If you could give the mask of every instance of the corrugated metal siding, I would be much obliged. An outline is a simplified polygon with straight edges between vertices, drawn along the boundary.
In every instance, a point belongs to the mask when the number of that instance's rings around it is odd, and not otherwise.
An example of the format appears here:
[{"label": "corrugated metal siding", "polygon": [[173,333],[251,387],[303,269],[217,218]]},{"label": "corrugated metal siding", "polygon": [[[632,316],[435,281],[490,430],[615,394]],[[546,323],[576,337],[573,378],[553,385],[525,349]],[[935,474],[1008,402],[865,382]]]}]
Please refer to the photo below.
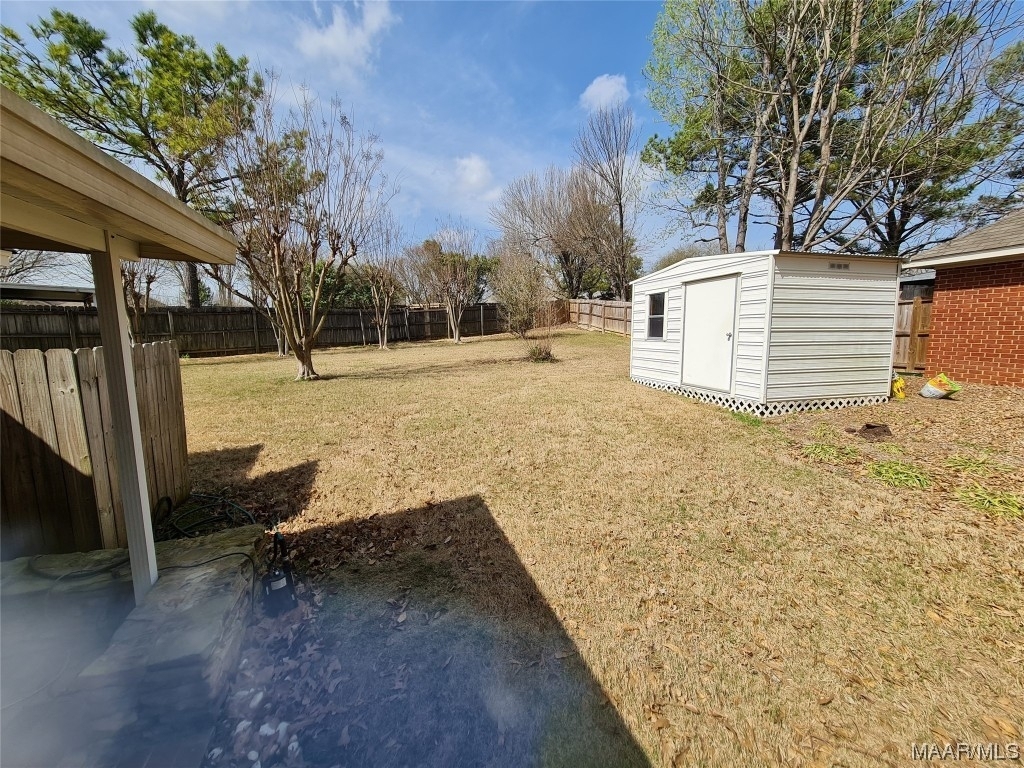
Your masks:
[{"label": "corrugated metal siding", "polygon": [[[832,397],[837,398],[882,395],[889,393],[898,264],[891,260],[877,260],[842,257],[804,257],[780,254],[776,258],[767,385],[767,401],[778,401]],[[849,263],[849,270],[829,270],[829,261]]]},{"label": "corrugated metal siding", "polygon": [[[648,278],[642,278],[634,284],[632,343],[631,348],[631,375],[668,384],[680,385],[681,367],[681,340],[683,308],[683,283],[741,273],[733,391],[740,396],[760,399],[763,375],[764,336],[766,332],[767,293],[771,254],[746,255],[727,254],[721,256],[685,261]],[[667,290],[666,323],[665,338],[661,340],[647,340],[647,295]]]}]

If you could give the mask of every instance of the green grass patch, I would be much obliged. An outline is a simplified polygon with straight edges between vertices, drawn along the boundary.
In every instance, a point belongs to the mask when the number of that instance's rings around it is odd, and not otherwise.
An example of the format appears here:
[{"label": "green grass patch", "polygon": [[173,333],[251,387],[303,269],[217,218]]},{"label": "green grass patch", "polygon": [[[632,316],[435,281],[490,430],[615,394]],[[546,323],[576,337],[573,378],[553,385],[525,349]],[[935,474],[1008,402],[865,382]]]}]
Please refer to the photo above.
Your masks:
[{"label": "green grass patch", "polygon": [[956,490],[955,496],[958,500],[983,512],[1000,517],[1013,518],[1019,518],[1024,517],[1024,500],[1019,495],[1009,492],[994,491],[977,484],[973,484]]},{"label": "green grass patch", "polygon": [[996,473],[1008,472],[1008,467],[994,462],[990,456],[984,455],[955,455],[946,460],[945,466],[966,475],[979,476],[986,476]]},{"label": "green grass patch", "polygon": [[812,431],[813,436],[819,441],[823,443],[835,440],[838,435],[837,430],[829,424],[825,423],[818,423]]},{"label": "green grass patch", "polygon": [[898,455],[902,453],[902,448],[897,444],[884,442],[876,444],[876,448],[881,452],[892,455]]},{"label": "green grass patch", "polygon": [[873,462],[867,465],[869,475],[893,487],[918,488],[927,488],[930,484],[930,479],[926,474],[913,465],[905,462],[893,460]]},{"label": "green grass patch", "polygon": [[760,427],[764,423],[762,419],[753,415],[741,412],[730,412],[732,417],[743,425],[753,427]]},{"label": "green grass patch", "polygon": [[816,442],[804,446],[802,450],[804,456],[817,461],[831,463],[839,463],[853,459],[858,455],[857,450],[851,447],[841,446],[820,442]]}]

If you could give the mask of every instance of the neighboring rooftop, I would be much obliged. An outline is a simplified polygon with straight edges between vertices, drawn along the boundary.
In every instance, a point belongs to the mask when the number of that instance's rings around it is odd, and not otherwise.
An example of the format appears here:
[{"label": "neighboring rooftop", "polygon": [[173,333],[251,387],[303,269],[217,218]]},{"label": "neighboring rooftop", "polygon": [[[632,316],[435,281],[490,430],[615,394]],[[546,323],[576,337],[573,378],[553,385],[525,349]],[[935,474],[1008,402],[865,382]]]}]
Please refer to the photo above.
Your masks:
[{"label": "neighboring rooftop", "polygon": [[0,300],[10,300],[43,302],[80,303],[88,306],[93,303],[94,292],[92,288],[80,287],[70,287],[39,285],[23,283],[0,283]]},{"label": "neighboring rooftop", "polygon": [[924,252],[909,262],[908,267],[936,267],[960,265],[970,263],[1007,261],[1024,258],[1024,207],[1006,214],[995,222]]}]

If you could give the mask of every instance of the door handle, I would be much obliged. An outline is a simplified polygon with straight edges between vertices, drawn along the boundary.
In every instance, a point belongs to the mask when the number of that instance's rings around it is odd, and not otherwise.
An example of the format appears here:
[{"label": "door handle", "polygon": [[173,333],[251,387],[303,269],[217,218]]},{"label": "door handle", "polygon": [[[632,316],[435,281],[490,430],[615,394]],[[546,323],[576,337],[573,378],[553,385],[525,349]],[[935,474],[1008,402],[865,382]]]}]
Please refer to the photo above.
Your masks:
[{"label": "door handle", "polygon": [[732,332],[728,332],[726,335],[727,340],[731,340],[733,334]]}]

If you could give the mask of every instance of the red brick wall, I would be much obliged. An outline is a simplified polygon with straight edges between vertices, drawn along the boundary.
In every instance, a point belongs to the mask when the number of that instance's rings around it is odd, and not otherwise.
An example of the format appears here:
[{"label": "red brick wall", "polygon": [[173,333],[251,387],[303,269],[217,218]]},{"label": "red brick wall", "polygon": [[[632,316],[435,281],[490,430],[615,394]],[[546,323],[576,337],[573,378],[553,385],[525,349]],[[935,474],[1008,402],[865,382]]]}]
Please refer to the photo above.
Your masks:
[{"label": "red brick wall", "polygon": [[997,264],[969,266],[937,270],[927,358],[927,375],[944,372],[955,380],[975,383],[1024,386],[1024,260]]}]

